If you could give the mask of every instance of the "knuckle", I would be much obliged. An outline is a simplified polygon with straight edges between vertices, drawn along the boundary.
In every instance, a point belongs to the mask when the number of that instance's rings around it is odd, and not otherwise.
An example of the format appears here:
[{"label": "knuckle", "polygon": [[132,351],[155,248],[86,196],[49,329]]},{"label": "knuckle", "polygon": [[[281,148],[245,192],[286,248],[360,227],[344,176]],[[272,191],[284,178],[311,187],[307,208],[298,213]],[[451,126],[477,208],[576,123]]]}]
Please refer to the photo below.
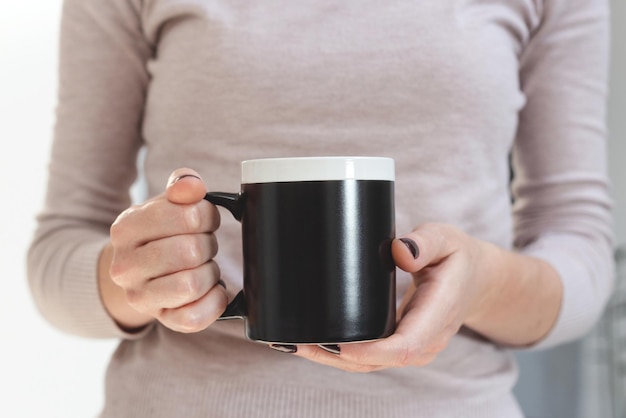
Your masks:
[{"label": "knuckle", "polygon": [[201,279],[197,273],[193,270],[189,270],[180,273],[180,277],[177,281],[177,293],[187,299],[193,298],[201,293],[202,289],[202,283]]},{"label": "knuckle", "polygon": [[110,232],[110,238],[113,245],[118,245],[122,243],[126,235],[127,225],[125,221],[125,217],[124,212],[119,216],[117,217],[110,227],[109,234]]},{"label": "knuckle", "polygon": [[213,314],[215,319],[219,318],[219,317],[225,310],[228,304],[228,296],[225,290],[220,286],[216,286],[213,291],[215,295],[217,294],[216,298],[216,302],[213,306],[214,310]]},{"label": "knuckle", "polygon": [[226,293],[222,290],[213,288],[206,297],[211,300],[204,301],[208,303],[208,307],[193,306],[178,308],[164,309],[159,317],[160,321],[169,328],[182,333],[192,333],[201,331],[207,327],[216,320],[226,307],[228,300]]},{"label": "knuckle", "polygon": [[188,205],[181,207],[182,212],[181,215],[184,226],[186,232],[212,232],[218,229],[220,224],[220,215],[218,209],[212,204],[204,205],[204,203],[209,203],[205,201],[198,204]]},{"label": "knuckle", "polygon": [[112,243],[115,244],[118,242],[118,238],[121,236],[123,227],[121,221],[118,217],[112,224],[110,227],[109,231],[110,237]]},{"label": "knuckle", "polygon": [[207,267],[209,271],[209,277],[213,278],[216,282],[221,276],[221,271],[219,265],[213,260],[207,263]]},{"label": "knuckle", "polygon": [[184,313],[180,319],[179,325],[181,332],[187,333],[191,333],[196,332],[202,329],[203,319],[201,316],[197,315],[194,311],[190,309],[191,310],[185,310]]},{"label": "knuckle", "polygon": [[217,255],[219,247],[216,235],[214,234],[208,234],[209,252],[209,258],[213,258]]},{"label": "knuckle", "polygon": [[119,247],[128,244],[134,237],[133,227],[134,221],[143,210],[142,206],[134,205],[120,213],[111,225],[109,229],[110,239],[113,245]]},{"label": "knuckle", "polygon": [[126,274],[129,270],[128,263],[123,260],[125,259],[117,254],[115,254],[113,258],[109,267],[109,274],[112,281],[116,284],[120,286],[125,283],[125,278]]},{"label": "knuckle", "polygon": [[174,309],[164,309],[159,316],[159,321],[169,328],[178,332],[185,333],[192,333],[200,330],[199,326],[200,320],[198,315],[194,313],[193,309],[176,308]]},{"label": "knuckle", "polygon": [[208,231],[214,231],[218,229],[221,223],[221,217],[219,211],[215,205],[210,204],[209,207],[207,216],[208,222]]},{"label": "knuckle", "polygon": [[185,238],[179,247],[179,259],[183,262],[185,266],[190,267],[194,267],[199,265],[206,261],[202,259],[203,257],[202,243],[198,236],[186,236]]},{"label": "knuckle", "polygon": [[136,309],[142,305],[143,297],[143,293],[135,289],[127,289],[126,292],[126,299],[128,304],[132,307]]},{"label": "knuckle", "polygon": [[193,232],[198,231],[201,225],[201,216],[199,208],[197,205],[189,205],[182,207],[182,217],[186,232]]}]

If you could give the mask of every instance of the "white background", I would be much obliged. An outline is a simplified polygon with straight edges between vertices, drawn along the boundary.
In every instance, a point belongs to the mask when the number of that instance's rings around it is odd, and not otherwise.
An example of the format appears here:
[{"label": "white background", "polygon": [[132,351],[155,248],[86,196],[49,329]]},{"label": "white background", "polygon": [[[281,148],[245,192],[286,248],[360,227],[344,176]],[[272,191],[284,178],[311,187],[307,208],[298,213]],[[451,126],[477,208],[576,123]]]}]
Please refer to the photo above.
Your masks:
[{"label": "white background", "polygon": [[0,417],[32,418],[37,417],[64,418],[95,417],[103,402],[102,383],[107,359],[114,347],[115,341],[79,339],[62,334],[48,325],[39,315],[30,299],[25,274],[25,252],[34,227],[34,217],[43,200],[48,157],[53,125],[56,90],[57,39],[61,0],[20,1],[0,1],[0,193],[1,199],[0,212],[0,321]]},{"label": "white background", "polygon": [[[45,323],[35,309],[29,295],[25,273],[25,252],[34,227],[34,218],[42,202],[45,187],[48,156],[54,119],[58,28],[61,0],[18,1],[0,2],[0,191],[1,201],[0,212],[0,340],[0,417],[46,417],[73,418],[95,417],[103,403],[102,385],[106,364],[115,344],[113,340],[86,340],[62,334]],[[611,107],[609,118],[611,129],[611,171],[615,185],[617,226],[620,243],[626,242],[626,81],[626,57],[625,40],[626,13],[624,0],[613,0],[614,16],[614,47]]]}]

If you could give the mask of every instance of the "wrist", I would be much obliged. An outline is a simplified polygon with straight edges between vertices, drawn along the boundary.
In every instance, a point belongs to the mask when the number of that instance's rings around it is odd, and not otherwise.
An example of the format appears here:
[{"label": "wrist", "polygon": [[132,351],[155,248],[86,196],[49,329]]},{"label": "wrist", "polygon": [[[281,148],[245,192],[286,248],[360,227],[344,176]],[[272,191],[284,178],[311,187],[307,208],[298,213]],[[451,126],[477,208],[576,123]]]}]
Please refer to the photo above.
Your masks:
[{"label": "wrist", "polygon": [[489,316],[493,314],[492,307],[504,298],[506,282],[504,274],[507,254],[506,251],[490,243],[474,239],[476,245],[476,249],[474,257],[475,273],[475,280],[474,287],[475,295],[474,300],[470,307],[464,323],[469,327],[476,330]]},{"label": "wrist", "polygon": [[558,273],[545,261],[519,253],[503,249],[489,243],[483,242],[480,264],[485,267],[480,270],[477,302],[467,316],[464,324],[478,333],[496,342],[511,346],[526,346],[534,344],[546,336],[556,322],[560,308],[562,293],[562,286]]}]

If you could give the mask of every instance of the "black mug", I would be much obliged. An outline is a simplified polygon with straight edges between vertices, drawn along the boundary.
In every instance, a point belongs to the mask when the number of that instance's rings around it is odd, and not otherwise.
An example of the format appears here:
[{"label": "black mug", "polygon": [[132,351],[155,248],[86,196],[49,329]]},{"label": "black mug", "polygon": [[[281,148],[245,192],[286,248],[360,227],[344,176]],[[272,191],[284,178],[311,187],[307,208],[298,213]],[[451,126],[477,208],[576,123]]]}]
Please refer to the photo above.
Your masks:
[{"label": "black mug", "polygon": [[395,327],[395,266],[391,254],[391,243],[395,235],[394,204],[394,161],[388,158],[376,157],[301,157],[252,160],[242,162],[241,193],[210,192],[206,194],[206,199],[229,210],[242,226],[244,270],[244,288],[231,302],[221,318],[244,318],[247,339],[260,342],[284,344],[331,344],[375,340],[391,335]]}]

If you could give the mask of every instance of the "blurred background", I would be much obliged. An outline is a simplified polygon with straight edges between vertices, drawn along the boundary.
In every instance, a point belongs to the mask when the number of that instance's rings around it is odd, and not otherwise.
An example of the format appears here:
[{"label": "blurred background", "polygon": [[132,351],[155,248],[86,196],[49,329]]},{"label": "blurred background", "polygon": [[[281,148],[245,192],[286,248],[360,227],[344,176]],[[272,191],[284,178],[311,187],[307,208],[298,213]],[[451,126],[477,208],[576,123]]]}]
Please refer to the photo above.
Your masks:
[{"label": "blurred background", "polygon": [[[0,388],[0,417],[84,418],[97,416],[103,401],[103,379],[108,359],[117,343],[112,340],[86,340],[62,334],[43,321],[31,302],[25,275],[25,252],[34,227],[34,218],[42,203],[46,178],[47,163],[53,125],[56,90],[57,45],[61,0],[43,0],[32,2],[4,1],[0,18],[0,194],[2,201],[0,216],[0,276],[3,286],[0,292]],[[626,291],[618,289],[602,321],[584,341],[541,352],[520,352],[521,377],[515,391],[528,418],[625,418],[626,377]],[[611,0],[613,47],[610,107],[609,115],[611,172],[616,203],[616,226],[619,243],[626,246],[626,47],[626,1]],[[620,276],[626,281],[624,268]]]}]

